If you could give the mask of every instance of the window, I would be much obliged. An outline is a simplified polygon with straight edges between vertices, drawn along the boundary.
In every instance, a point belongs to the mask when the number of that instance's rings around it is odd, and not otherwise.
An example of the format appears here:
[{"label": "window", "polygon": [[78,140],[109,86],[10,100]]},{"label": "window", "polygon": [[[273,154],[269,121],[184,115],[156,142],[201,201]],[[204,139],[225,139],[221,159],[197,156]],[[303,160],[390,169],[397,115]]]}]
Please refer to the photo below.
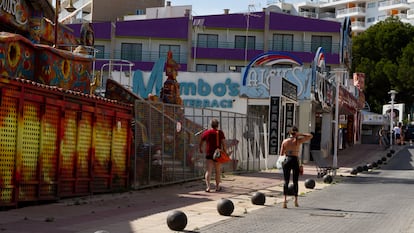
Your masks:
[{"label": "window", "polygon": [[132,61],[142,61],[142,44],[136,43],[122,43],[121,46],[121,59]]},{"label": "window", "polygon": [[197,47],[206,48],[218,48],[218,35],[210,34],[198,34],[197,39]]},{"label": "window", "polygon": [[376,6],[376,2],[370,2],[367,4],[367,8],[375,8]]},{"label": "window", "polygon": [[197,64],[196,67],[196,71],[199,72],[217,72],[217,65],[207,64]]},{"label": "window", "polygon": [[159,48],[159,57],[167,57],[168,51],[170,51],[172,52],[173,58],[177,63],[180,63],[180,46],[178,45],[160,45]]},{"label": "window", "polygon": [[246,66],[231,65],[229,67],[229,71],[232,72],[241,72],[241,70]]},{"label": "window", "polygon": [[367,23],[371,23],[375,22],[375,17],[371,17],[367,18]]},{"label": "window", "polygon": [[272,50],[275,51],[293,51],[293,35],[291,34],[274,34],[273,37],[273,45]]},{"label": "window", "polygon": [[136,11],[136,15],[145,15],[146,13],[145,14],[145,9],[137,9]]},{"label": "window", "polygon": [[[235,48],[241,49],[245,49],[246,47],[246,36],[235,36]],[[248,39],[247,44],[247,49],[255,49],[255,36],[248,36],[247,39]]]},{"label": "window", "polygon": [[102,45],[96,45],[94,46],[95,52],[95,58],[102,59],[106,58],[105,57],[105,47]]},{"label": "window", "polygon": [[318,47],[322,47],[326,53],[331,53],[332,47],[332,37],[330,36],[312,36],[311,41],[311,51],[315,53],[318,48]]},{"label": "window", "polygon": [[291,64],[275,64],[271,66],[273,67],[271,68],[280,69],[291,68],[294,66]]}]

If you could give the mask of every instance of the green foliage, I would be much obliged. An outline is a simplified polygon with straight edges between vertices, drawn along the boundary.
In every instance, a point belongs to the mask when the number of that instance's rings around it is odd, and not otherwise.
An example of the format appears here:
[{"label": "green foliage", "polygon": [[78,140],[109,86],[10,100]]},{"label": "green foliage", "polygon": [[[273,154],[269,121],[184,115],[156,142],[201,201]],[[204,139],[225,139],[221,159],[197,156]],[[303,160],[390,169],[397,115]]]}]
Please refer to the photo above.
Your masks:
[{"label": "green foliage", "polygon": [[370,27],[364,32],[358,35],[353,38],[353,63],[352,71],[365,73],[365,89],[364,91],[366,99],[374,112],[382,113],[382,105],[386,104],[391,100],[388,92],[392,89],[397,90],[396,102],[406,104],[406,108],[410,109],[413,104],[414,96],[414,61],[414,28],[411,24],[403,23],[397,18],[391,17]]}]

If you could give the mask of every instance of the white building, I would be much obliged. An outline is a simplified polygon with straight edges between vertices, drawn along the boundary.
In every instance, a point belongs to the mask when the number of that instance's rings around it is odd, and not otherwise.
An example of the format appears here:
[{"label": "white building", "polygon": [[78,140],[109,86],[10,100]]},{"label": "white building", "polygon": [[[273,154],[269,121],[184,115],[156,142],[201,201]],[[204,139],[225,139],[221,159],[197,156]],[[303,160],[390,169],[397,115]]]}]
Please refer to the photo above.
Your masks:
[{"label": "white building", "polygon": [[307,0],[296,3],[291,3],[276,1],[272,3],[273,7],[278,8],[283,12],[290,14],[311,18],[343,21],[343,18],[350,17],[352,25],[352,32],[357,33],[362,32],[379,21],[382,21],[391,16],[398,17],[403,22],[414,24],[414,0],[380,0],[376,1],[370,0],[343,0],[339,1],[335,0],[315,0],[305,1]]}]

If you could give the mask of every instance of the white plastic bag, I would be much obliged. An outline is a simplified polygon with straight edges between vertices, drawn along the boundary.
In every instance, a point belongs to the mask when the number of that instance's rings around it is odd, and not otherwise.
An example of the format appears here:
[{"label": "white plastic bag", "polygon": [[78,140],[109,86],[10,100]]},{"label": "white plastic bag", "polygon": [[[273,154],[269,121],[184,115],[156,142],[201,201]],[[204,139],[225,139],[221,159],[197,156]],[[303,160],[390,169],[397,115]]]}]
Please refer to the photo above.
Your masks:
[{"label": "white plastic bag", "polygon": [[283,167],[286,163],[287,159],[285,155],[279,155],[278,159],[276,163],[277,170],[278,169],[283,169]]}]

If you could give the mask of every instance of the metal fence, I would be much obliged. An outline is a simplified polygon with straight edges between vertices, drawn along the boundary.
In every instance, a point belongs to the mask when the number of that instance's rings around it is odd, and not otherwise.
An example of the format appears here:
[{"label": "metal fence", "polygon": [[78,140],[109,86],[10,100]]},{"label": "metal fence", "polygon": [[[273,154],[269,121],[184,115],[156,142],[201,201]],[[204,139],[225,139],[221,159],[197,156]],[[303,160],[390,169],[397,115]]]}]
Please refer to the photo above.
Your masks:
[{"label": "metal fence", "polygon": [[232,158],[230,162],[223,165],[223,172],[241,172],[256,171],[262,169],[264,160],[263,119],[258,117],[229,112],[208,109],[192,108],[185,108],[181,106],[147,101],[136,100],[134,108],[135,115],[134,126],[134,153],[131,157],[131,179],[133,188],[139,188],[163,184],[183,182],[203,178],[205,170],[205,155],[199,152],[199,142],[202,132],[209,127],[210,119],[217,118],[220,122],[220,128],[225,134],[228,151]]}]

